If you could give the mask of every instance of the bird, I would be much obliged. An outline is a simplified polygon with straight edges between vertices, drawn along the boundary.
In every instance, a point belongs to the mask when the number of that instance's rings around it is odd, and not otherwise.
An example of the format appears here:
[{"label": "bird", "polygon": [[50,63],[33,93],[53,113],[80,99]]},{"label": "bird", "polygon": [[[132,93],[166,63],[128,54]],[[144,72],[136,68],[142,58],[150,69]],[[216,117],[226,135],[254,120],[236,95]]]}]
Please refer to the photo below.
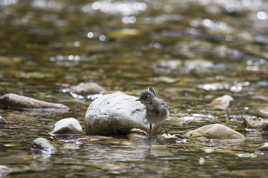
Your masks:
[{"label": "bird", "polygon": [[154,127],[158,125],[163,121],[168,118],[169,114],[168,105],[162,99],[158,98],[156,93],[154,89],[152,87],[148,87],[147,89],[141,92],[139,98],[136,100],[139,101],[146,106],[146,118],[149,124],[149,138],[151,138],[151,134],[154,124]]}]

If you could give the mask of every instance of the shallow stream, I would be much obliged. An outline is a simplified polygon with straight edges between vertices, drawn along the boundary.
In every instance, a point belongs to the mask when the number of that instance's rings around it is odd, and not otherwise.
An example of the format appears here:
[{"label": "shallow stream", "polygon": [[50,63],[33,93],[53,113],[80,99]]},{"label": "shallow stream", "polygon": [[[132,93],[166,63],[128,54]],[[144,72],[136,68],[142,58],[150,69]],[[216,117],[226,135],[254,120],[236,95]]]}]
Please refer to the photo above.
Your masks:
[{"label": "shallow stream", "polygon": [[[268,137],[257,130],[244,128],[244,118],[251,117],[268,118],[259,113],[258,108],[268,103],[268,1],[262,0],[135,0],[128,1],[105,0],[0,0],[0,94],[14,93],[47,101],[65,104],[72,109],[67,113],[25,112],[9,110],[0,110],[0,115],[8,121],[7,128],[0,128],[0,176],[15,177],[167,177],[267,177],[268,158],[267,154],[257,154],[256,149],[268,141]],[[83,135],[78,138],[52,140],[59,151],[54,155],[35,155],[31,151],[32,140],[38,137],[50,138],[49,134],[57,120],[67,117],[76,117],[84,127],[84,116],[90,101],[72,96],[63,89],[89,81],[97,83],[110,92],[121,91],[137,96],[145,87],[153,86],[161,97],[168,103],[171,115],[164,125],[170,134],[183,134],[189,130],[208,124],[215,123],[225,124],[246,136],[246,140],[242,142],[227,142],[215,140],[201,142],[189,139],[153,144],[151,150],[147,144],[133,144],[126,138],[103,137],[99,142],[83,142],[83,140],[94,140],[94,136]],[[212,99],[226,94],[233,97],[234,101],[228,111],[216,111],[205,107]]]}]

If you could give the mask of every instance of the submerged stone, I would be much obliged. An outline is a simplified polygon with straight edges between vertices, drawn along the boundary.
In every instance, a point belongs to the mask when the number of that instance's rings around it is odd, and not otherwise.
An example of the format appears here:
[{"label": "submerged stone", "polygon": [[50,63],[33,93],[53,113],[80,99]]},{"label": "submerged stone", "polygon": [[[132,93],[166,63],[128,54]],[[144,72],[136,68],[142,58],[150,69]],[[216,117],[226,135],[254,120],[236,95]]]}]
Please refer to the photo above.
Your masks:
[{"label": "submerged stone", "polygon": [[228,108],[232,100],[233,102],[234,100],[231,96],[227,95],[224,95],[224,96],[216,98],[209,104],[207,105],[210,107],[214,109],[225,110]]},{"label": "submerged stone", "polygon": [[73,92],[79,94],[95,94],[104,93],[106,92],[105,89],[96,83],[92,82],[88,82],[86,83],[80,83],[79,85],[71,87],[71,92]]},{"label": "submerged stone", "polygon": [[47,139],[43,138],[37,138],[33,141],[32,150],[32,151],[36,153],[47,154],[52,154],[56,153],[56,149]]},{"label": "submerged stone", "polygon": [[224,125],[218,124],[210,124],[188,132],[186,133],[186,137],[190,137],[194,138],[199,137],[205,137],[209,139],[243,139],[245,138],[243,135],[236,131]]},{"label": "submerged stone", "polygon": [[15,94],[6,94],[0,97],[0,108],[7,109],[23,110],[30,111],[37,111],[56,112],[67,112],[69,109],[70,108],[62,104],[52,103],[43,101],[28,97]]},{"label": "submerged stone", "polygon": [[55,123],[55,126],[52,132],[50,133],[54,135],[55,134],[81,134],[82,132],[82,128],[79,122],[74,118],[64,118],[66,119],[59,120],[59,121]]},{"label": "submerged stone", "polygon": [[137,101],[138,97],[128,95],[121,92],[116,92],[111,94],[105,95],[93,101],[88,108],[85,116],[86,126],[86,130],[87,134],[94,134],[111,135],[128,134],[132,128],[137,128],[145,130],[149,127],[146,121],[146,110],[144,105]]}]

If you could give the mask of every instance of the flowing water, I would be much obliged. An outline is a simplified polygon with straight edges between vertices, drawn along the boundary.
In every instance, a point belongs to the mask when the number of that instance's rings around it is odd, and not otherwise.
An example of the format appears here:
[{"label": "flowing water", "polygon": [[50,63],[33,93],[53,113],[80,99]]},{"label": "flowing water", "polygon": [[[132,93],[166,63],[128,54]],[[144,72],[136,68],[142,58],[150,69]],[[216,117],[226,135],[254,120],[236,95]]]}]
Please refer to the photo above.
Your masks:
[{"label": "flowing water", "polygon": [[[152,0],[133,0],[129,1],[103,0],[0,0],[0,94],[15,93],[43,100],[65,104],[72,108],[68,113],[42,113],[0,110],[0,114],[8,121],[7,128],[0,128],[0,176],[15,177],[227,177],[267,177],[268,158],[266,154],[257,154],[255,150],[268,140],[266,136],[255,130],[246,130],[243,125],[244,117],[268,117],[259,114],[258,107],[268,103],[268,1],[262,0]],[[65,117],[75,117],[84,125],[84,116],[90,101],[82,100],[64,92],[65,88],[87,81],[96,82],[110,92],[119,90],[135,95],[148,86],[153,86],[169,106],[171,115],[164,126],[172,134],[183,134],[189,130],[208,124],[215,123],[225,124],[246,136],[246,140],[242,142],[207,141],[177,140],[161,144],[153,144],[151,150],[147,144],[133,144],[125,138],[105,137],[97,142],[83,142],[83,139],[94,139],[94,137],[83,135],[78,138],[51,140],[58,150],[56,155],[35,155],[31,151],[32,140],[38,137],[50,138],[49,133],[53,128],[55,122]],[[205,106],[214,98],[227,94],[232,96],[234,101],[228,112],[211,110]]]}]

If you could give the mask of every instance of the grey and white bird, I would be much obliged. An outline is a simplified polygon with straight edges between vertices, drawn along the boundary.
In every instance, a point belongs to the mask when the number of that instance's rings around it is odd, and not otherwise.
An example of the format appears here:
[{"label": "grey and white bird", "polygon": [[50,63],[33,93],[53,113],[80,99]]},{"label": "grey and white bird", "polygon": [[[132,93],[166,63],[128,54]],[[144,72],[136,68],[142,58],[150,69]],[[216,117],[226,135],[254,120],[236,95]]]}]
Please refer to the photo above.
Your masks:
[{"label": "grey and white bird", "polygon": [[153,128],[153,126],[155,126],[159,124],[163,121],[168,118],[169,115],[168,106],[163,100],[157,97],[155,90],[151,87],[149,87],[149,88],[141,92],[139,99],[136,100],[140,101],[143,105],[144,104],[146,108],[146,118],[149,124],[150,130],[150,138],[151,136],[151,132]]}]

